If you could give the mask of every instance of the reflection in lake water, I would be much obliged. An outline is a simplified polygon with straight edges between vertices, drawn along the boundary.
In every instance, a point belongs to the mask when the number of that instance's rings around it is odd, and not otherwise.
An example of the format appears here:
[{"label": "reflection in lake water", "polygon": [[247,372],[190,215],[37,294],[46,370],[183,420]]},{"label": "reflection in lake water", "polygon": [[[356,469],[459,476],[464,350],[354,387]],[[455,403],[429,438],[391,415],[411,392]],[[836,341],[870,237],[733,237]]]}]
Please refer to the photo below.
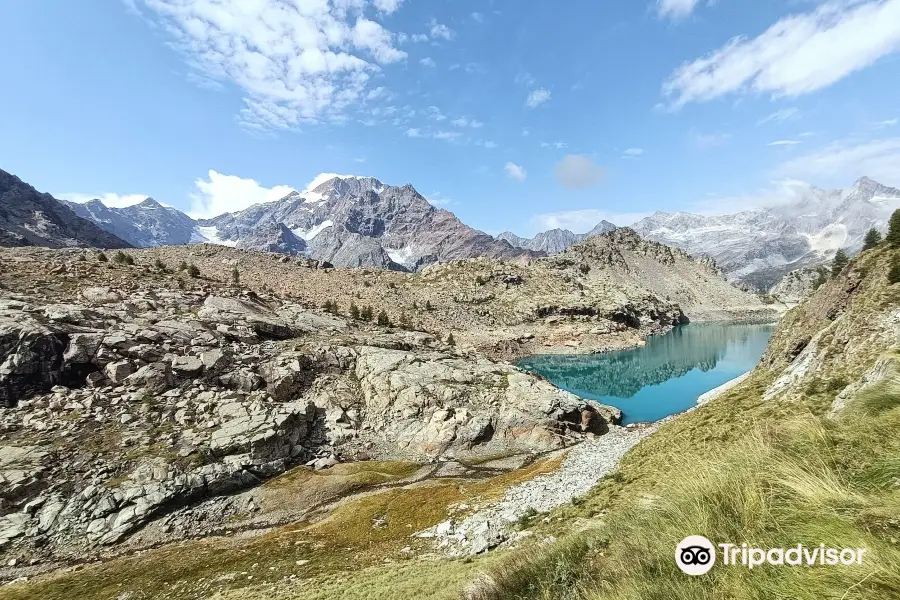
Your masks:
[{"label": "reflection in lake water", "polygon": [[692,324],[678,327],[663,336],[651,336],[644,347],[595,355],[550,355],[529,357],[520,361],[518,366],[540,374],[558,386],[581,396],[623,409],[625,423],[653,421],[684,411],[694,405],[698,396],[752,369],[764,352],[773,329],[773,325],[729,324]]}]

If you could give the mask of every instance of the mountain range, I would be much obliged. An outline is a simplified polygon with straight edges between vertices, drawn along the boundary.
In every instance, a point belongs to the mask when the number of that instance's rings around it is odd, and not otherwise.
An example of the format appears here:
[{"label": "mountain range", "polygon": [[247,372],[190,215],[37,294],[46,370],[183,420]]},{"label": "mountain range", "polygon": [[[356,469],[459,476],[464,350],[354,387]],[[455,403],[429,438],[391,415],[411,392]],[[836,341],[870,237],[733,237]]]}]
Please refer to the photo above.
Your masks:
[{"label": "mountain range", "polygon": [[[761,291],[770,291],[786,274],[801,268],[819,265],[829,260],[840,247],[853,253],[861,249],[865,233],[872,228],[884,230],[891,213],[900,206],[900,190],[883,185],[867,177],[862,177],[848,190],[828,190],[809,185],[798,189],[799,193],[793,201],[731,214],[713,216],[681,212],[657,212],[630,226],[643,237],[685,250],[695,256],[708,256],[715,261],[730,281]],[[531,240],[506,232],[497,237],[509,241],[513,246],[555,254],[613,225],[603,220],[592,232],[580,236],[568,230],[555,229],[540,233]]]},{"label": "mountain range", "polygon": [[557,228],[542,232],[531,238],[520,237],[509,231],[503,232],[496,239],[505,240],[515,247],[544,253],[551,255],[562,252],[571,246],[593,237],[615,230],[617,226],[604,219],[590,231],[584,234],[576,234],[569,230]]},{"label": "mountain range", "polygon": [[43,246],[57,248],[72,246],[90,246],[108,248],[125,248],[131,245],[93,222],[76,215],[70,207],[58,201],[48,194],[43,194],[10,173],[0,170],[0,246]]},{"label": "mountain range", "polygon": [[83,204],[68,202],[68,206],[77,214],[136,246],[146,247],[207,242],[240,248],[303,255],[344,267],[366,267],[413,271],[431,263],[481,256],[500,259],[533,258],[544,254],[520,248],[464,225],[453,213],[433,206],[410,185],[395,188],[369,177],[344,177],[332,179],[307,192],[293,192],[278,201],[254,205],[242,211],[196,220],[173,208],[166,207],[151,199],[126,208],[110,208],[95,200]]}]

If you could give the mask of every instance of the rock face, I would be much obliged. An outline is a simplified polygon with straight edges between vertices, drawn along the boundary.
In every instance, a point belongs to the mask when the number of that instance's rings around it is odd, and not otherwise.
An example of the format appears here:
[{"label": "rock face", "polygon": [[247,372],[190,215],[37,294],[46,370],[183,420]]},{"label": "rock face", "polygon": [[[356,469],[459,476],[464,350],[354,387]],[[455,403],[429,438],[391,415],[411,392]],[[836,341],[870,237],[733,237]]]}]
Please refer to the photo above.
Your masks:
[{"label": "rock face", "polygon": [[83,246],[105,248],[123,248],[130,247],[128,243],[99,227],[89,220],[79,217],[71,209],[48,194],[42,194],[13,175],[0,170],[0,246],[25,246],[32,245],[56,248],[71,246]]},{"label": "rock face", "polygon": [[708,216],[685,213],[655,213],[632,226],[641,236],[683,249],[696,256],[707,255],[715,259],[729,278],[761,291],[769,290],[786,274],[801,267],[814,266],[827,262],[840,247],[854,253],[860,249],[866,232],[873,227],[883,231],[892,212],[900,206],[900,190],[882,185],[864,176],[850,190],[825,190],[812,186],[796,188],[794,201],[772,207],[719,216]]},{"label": "rock face", "polygon": [[770,295],[789,306],[795,306],[807,298],[821,285],[829,278],[830,274],[825,266],[805,268],[792,271],[786,275],[769,291]]},{"label": "rock face", "polygon": [[506,241],[515,247],[553,255],[564,251],[570,247],[587,239],[610,232],[616,229],[615,225],[607,221],[603,220],[586,234],[576,234],[568,230],[558,228],[539,233],[533,238],[522,238],[510,232],[505,232],[498,235],[497,239]]}]

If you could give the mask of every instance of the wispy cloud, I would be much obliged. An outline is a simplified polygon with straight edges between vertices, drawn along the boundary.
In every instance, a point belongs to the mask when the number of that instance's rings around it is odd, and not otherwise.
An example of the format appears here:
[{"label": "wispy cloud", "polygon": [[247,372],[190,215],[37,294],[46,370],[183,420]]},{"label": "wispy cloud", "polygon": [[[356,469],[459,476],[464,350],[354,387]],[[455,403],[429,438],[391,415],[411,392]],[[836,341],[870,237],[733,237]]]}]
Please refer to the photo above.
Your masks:
[{"label": "wispy cloud", "polygon": [[706,133],[702,132],[692,131],[690,135],[690,140],[692,145],[701,149],[706,149],[723,146],[731,137],[731,134],[720,132],[712,132]]},{"label": "wispy cloud", "polygon": [[504,168],[506,173],[509,177],[518,181],[524,181],[527,176],[527,172],[523,167],[512,162],[507,162]]},{"label": "wispy cloud", "polygon": [[419,60],[420,64],[426,67],[432,68],[436,67],[436,62],[430,57],[426,57]]},{"label": "wispy cloud", "polygon": [[694,10],[701,0],[657,0],[657,12],[660,18],[665,18],[680,19],[689,16]]},{"label": "wispy cloud", "polygon": [[429,24],[430,28],[430,34],[433,39],[443,39],[448,41],[453,39],[455,32],[445,25],[437,22],[437,21],[433,19]]},{"label": "wispy cloud", "polygon": [[417,128],[408,128],[405,132],[405,136],[412,138],[420,138],[424,137],[421,129]]},{"label": "wispy cloud", "polygon": [[391,14],[397,11],[400,7],[404,0],[373,0],[373,4],[377,10],[386,14]]},{"label": "wispy cloud", "polygon": [[771,142],[766,145],[772,147],[779,146],[790,146],[797,145],[802,142],[798,140],[779,140]]},{"label": "wispy cloud", "polygon": [[882,57],[895,52],[900,48],[900,0],[834,0],[821,5],[811,12],[784,17],[756,38],[737,37],[709,55],[684,64],[675,71],[663,85],[663,93],[669,100],[670,108],[677,108],[691,102],[703,102],[729,94],[768,93],[775,97],[783,96],[792,97],[820,90],[854,72],[869,66]]},{"label": "wispy cloud", "polygon": [[469,16],[475,21],[479,23],[483,23],[484,21],[484,16],[482,13],[478,12],[474,12]]},{"label": "wispy cloud", "polygon": [[775,171],[775,176],[813,181],[825,185],[843,185],[860,177],[866,175],[888,185],[900,185],[900,137],[864,141],[856,140],[846,140],[836,141],[822,148],[792,159],[778,166]]},{"label": "wispy cloud", "polygon": [[561,141],[554,142],[541,142],[540,146],[543,148],[564,149],[568,147],[568,143]]},{"label": "wispy cloud", "polygon": [[[397,36],[363,14],[361,2],[320,2],[298,5],[277,0],[261,0],[251,3],[240,0],[220,0],[216,2],[188,2],[181,0],[137,0],[135,8],[142,7],[146,18],[162,25],[189,65],[203,77],[213,81],[233,83],[245,92],[244,107],[238,115],[239,124],[250,130],[295,129],[306,121],[344,121],[348,110],[366,94],[372,76],[386,65],[406,59],[407,54],[396,47]],[[389,13],[401,4],[395,0],[380,0],[376,6]]]},{"label": "wispy cloud", "polygon": [[878,123],[878,125],[882,127],[893,126],[898,124],[898,118],[892,118],[894,119],[885,120]]},{"label": "wispy cloud", "polygon": [[800,110],[795,107],[789,107],[791,108],[780,109],[757,121],[757,126],[760,126],[770,122],[780,123],[798,118],[800,115]]},{"label": "wispy cloud", "polygon": [[530,108],[534,108],[549,101],[551,98],[551,92],[544,88],[540,88],[531,92],[526,100],[526,106]]},{"label": "wispy cloud", "polygon": [[629,148],[624,151],[623,155],[626,157],[636,158],[644,154],[644,149],[635,147]]}]

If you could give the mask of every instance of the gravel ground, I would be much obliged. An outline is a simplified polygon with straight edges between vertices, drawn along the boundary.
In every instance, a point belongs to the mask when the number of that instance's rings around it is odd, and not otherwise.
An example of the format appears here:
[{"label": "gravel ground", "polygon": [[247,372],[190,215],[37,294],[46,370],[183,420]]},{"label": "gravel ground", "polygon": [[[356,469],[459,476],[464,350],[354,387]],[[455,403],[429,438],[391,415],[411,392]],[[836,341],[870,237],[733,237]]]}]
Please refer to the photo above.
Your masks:
[{"label": "gravel ground", "polygon": [[[581,443],[570,450],[559,469],[510,488],[500,501],[479,509],[458,521],[451,519],[418,534],[422,537],[436,538],[438,547],[452,555],[474,555],[494,547],[510,539],[515,532],[515,525],[521,517],[535,512],[544,513],[565,504],[589,491],[601,478],[613,471],[624,454],[642,439],[655,431],[657,424],[638,428],[616,428],[601,437]],[[458,507],[463,511],[470,507]]]}]

